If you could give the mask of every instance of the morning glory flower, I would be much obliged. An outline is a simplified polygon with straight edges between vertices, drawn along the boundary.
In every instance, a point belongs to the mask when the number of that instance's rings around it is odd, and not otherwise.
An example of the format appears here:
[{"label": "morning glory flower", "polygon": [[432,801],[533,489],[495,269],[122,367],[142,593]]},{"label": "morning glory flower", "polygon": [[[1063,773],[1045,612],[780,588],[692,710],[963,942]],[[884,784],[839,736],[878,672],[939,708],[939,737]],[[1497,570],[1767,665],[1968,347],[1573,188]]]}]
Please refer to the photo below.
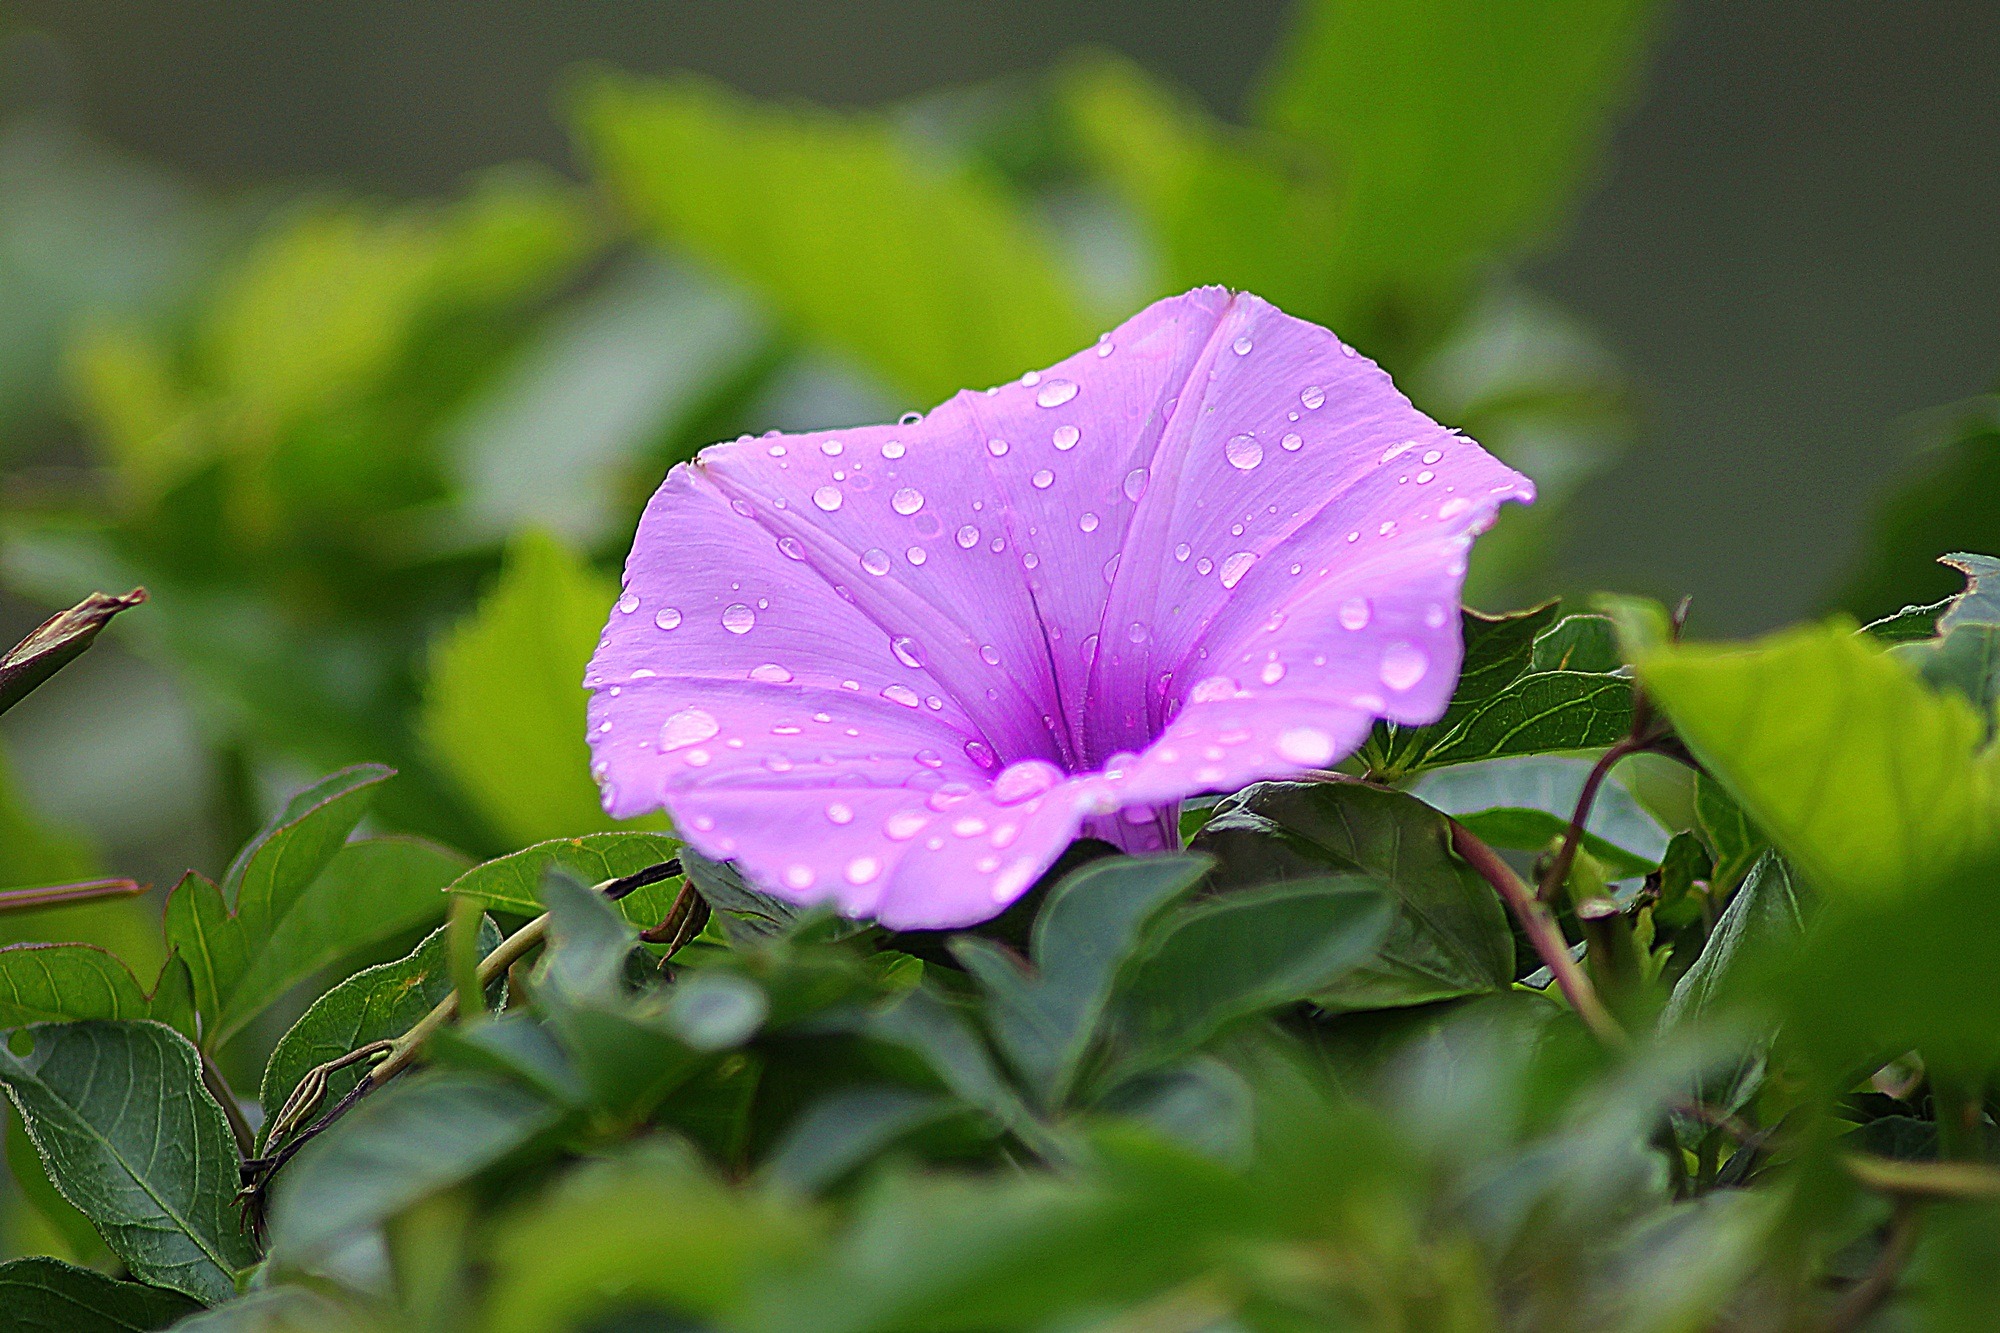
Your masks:
[{"label": "morning glory flower", "polygon": [[614,817],[666,809],[687,842],[773,893],[904,928],[963,926],[992,916],[1021,894],[1079,833],[1139,852],[1175,846],[1181,799],[1328,766],[1354,750],[1377,718],[1424,724],[1446,708],[1462,654],[1456,610],[1470,543],[1506,500],[1532,500],[1532,484],[1468,440],[1419,414],[1378,368],[1331,335],[1252,296],[1209,287],[1157,303],[1059,365],[890,425],[737,439],[672,470],[642,516],[618,599],[586,677],[594,771]]}]

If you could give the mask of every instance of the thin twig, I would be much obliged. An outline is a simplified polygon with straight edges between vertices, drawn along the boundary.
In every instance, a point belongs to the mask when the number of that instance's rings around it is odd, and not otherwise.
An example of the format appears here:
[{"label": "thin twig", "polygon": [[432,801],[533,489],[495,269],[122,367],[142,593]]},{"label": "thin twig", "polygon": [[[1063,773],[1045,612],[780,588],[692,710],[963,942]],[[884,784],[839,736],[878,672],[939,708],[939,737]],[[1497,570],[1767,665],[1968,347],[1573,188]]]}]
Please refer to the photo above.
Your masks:
[{"label": "thin twig", "polygon": [[2000,1201],[2000,1167],[1984,1163],[1959,1161],[1907,1161],[1859,1153],[1846,1156],[1842,1164],[1860,1185],[1881,1194],[1917,1200]]},{"label": "thin twig", "polygon": [[206,1051],[200,1053],[202,1081],[222,1110],[236,1143],[240,1158],[249,1159],[255,1150],[255,1137],[227,1080]]},{"label": "thin twig", "polygon": [[1626,1034],[1599,999],[1593,986],[1576,962],[1554,918],[1499,855],[1457,820],[1450,820],[1452,850],[1488,882],[1513,913],[1566,1000],[1593,1034],[1607,1045],[1622,1048],[1627,1042]]},{"label": "thin twig", "polygon": [[149,886],[126,878],[105,879],[0,891],[0,913],[35,910],[73,904],[136,896],[147,892]]},{"label": "thin twig", "polygon": [[1867,1272],[1844,1296],[1823,1325],[1824,1333],[1847,1333],[1862,1326],[1894,1292],[1915,1246],[1920,1220],[1919,1206],[1909,1197],[1898,1197],[1882,1250]]},{"label": "thin twig", "polygon": [[1611,770],[1620,760],[1645,749],[1645,742],[1634,736],[1628,736],[1608,748],[1592,768],[1585,780],[1559,849],[1540,881],[1537,896],[1542,903],[1552,903],[1569,876],[1585,832],[1585,828],[1601,786]]}]

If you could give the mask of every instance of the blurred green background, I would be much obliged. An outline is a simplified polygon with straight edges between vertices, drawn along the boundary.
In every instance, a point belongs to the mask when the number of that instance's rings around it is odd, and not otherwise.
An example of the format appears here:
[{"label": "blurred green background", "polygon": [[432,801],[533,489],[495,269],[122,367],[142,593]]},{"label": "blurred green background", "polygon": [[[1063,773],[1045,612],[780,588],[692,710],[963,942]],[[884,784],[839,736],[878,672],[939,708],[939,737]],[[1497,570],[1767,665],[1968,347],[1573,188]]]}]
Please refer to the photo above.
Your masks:
[{"label": "blurred green background", "polygon": [[1207,279],[1251,286],[1382,359],[1422,404],[1538,476],[1546,502],[1482,543],[1481,601],[1604,586],[1696,595],[1698,633],[1743,633],[1840,604],[1866,615],[1919,583],[1936,551],[1976,543],[1995,506],[1975,500],[1946,536],[1927,517],[1993,474],[1982,452],[1865,534],[1926,440],[1986,440],[1995,418],[1984,399],[2000,366],[2000,29],[1986,0],[1536,5],[1488,21],[1476,5],[1397,5],[1420,50],[1369,29],[1368,7],[1269,0],[1069,3],[321,3],[15,0],[0,15],[0,632],[24,630],[65,596],[145,581],[156,602],[0,728],[0,881],[24,882],[107,868],[164,881],[189,864],[213,871],[276,793],[329,766],[371,758],[404,770],[380,817],[482,854],[597,825],[572,719],[575,677],[639,503],[670,461],[734,432],[880,419],[1060,355],[1152,297]]}]

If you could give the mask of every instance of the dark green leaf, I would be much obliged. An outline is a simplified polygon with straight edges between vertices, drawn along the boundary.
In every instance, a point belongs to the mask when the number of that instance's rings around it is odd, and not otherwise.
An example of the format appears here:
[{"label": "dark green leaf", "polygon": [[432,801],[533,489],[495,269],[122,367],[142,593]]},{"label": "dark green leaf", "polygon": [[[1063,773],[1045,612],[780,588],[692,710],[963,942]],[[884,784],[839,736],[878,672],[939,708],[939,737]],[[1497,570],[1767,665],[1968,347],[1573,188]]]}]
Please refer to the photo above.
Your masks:
[{"label": "dark green leaf", "polygon": [[0,1050],[0,1075],[54,1184],[86,1215],[136,1276],[212,1304],[235,1293],[235,1274],[256,1258],[232,1204],[238,1185],[235,1146],[221,1111],[202,1083],[196,1051],[178,1034],[159,1024],[85,1022],[31,1026],[34,1047],[26,1057]]},{"label": "dark green leaf", "polygon": [[713,911],[717,913],[731,939],[739,944],[783,935],[801,918],[801,911],[797,906],[754,889],[745,882],[733,864],[714,862],[685,847],[681,854],[688,878]]},{"label": "dark green leaf", "polygon": [[20,1193],[20,1202],[35,1211],[66,1245],[68,1257],[103,1269],[117,1261],[89,1220],[54,1187],[27,1133],[19,1112],[10,1101],[6,1105],[6,1136],[5,1151],[9,1172]]},{"label": "dark green leaf", "polygon": [[0,948],[0,1028],[40,1022],[82,1019],[138,1019],[150,1016],[150,1005],[127,965],[108,951],[85,944],[25,944]]},{"label": "dark green leaf", "polygon": [[1001,1125],[1020,1130],[1031,1125],[1027,1109],[1004,1080],[971,1022],[958,1007],[928,986],[919,986],[889,1007],[870,1016],[864,1029],[869,1036],[904,1049],[919,1057],[942,1084],[966,1104],[993,1116]]},{"label": "dark green leaf", "polygon": [[1987,555],[1956,552],[1939,557],[1939,562],[1957,570],[1966,577],[1966,586],[1939,620],[1939,632],[1947,635],[1963,625],[2000,626],[2000,559]]},{"label": "dark green leaf", "polygon": [[50,618],[15,646],[0,653],[0,713],[6,712],[68,663],[81,655],[116,614],[147,600],[143,588],[119,597],[96,592],[79,604]]},{"label": "dark green leaf", "polygon": [[200,1308],[180,1294],[135,1282],[118,1281],[100,1273],[51,1258],[29,1256],[0,1265],[0,1321],[10,1333],[144,1333],[165,1328]]},{"label": "dark green leaf", "polygon": [[1994,729],[1996,701],[2000,701],[2000,625],[1965,622],[1952,627],[1941,641],[1900,644],[1894,651],[1915,662],[1924,679],[1936,689],[1953,691],[1965,699],[1984,722],[1990,739]]},{"label": "dark green leaf", "polygon": [[1705,899],[1699,895],[1710,893],[1715,877],[1713,863],[1701,840],[1692,832],[1683,831],[1672,836],[1659,868],[1658,897],[1653,908],[1654,919],[1671,930],[1688,925],[1702,917]]},{"label": "dark green leaf", "polygon": [[1525,610],[1492,617],[1466,608],[1460,611],[1464,654],[1450,706],[1438,722],[1421,728],[1378,722],[1370,744],[1371,766],[1384,774],[1409,772],[1423,766],[1423,757],[1468,718],[1499,697],[1534,666],[1535,641],[1556,623],[1560,603],[1552,601]]},{"label": "dark green leaf", "polygon": [[1231,893],[1174,911],[1148,932],[1147,950],[1118,994],[1118,1007],[1141,1061],[1150,1065],[1178,1057],[1238,1019],[1329,991],[1347,973],[1367,962],[1382,945],[1396,916],[1396,900],[1374,878],[1358,874],[1299,881]]},{"label": "dark green leaf", "polygon": [[1517,755],[1567,752],[1607,747],[1626,736],[1631,726],[1631,684],[1622,676],[1569,671],[1551,671],[1525,675],[1498,696],[1469,713],[1423,754],[1422,767],[1437,767]]},{"label": "dark green leaf", "polygon": [[420,1199],[469,1178],[521,1148],[556,1122],[561,1112],[539,1096],[510,1084],[452,1070],[403,1079],[364,1099],[333,1128],[308,1144],[277,1177],[272,1191],[270,1219],[273,1256],[296,1263],[324,1253],[353,1234],[380,1225]]},{"label": "dark green leaf", "polygon": [[538,973],[539,986],[567,1004],[605,1004],[622,997],[625,961],[637,944],[636,934],[602,895],[586,887],[562,870],[552,870],[545,876],[541,893],[551,919],[549,927],[550,943]]},{"label": "dark green leaf", "polygon": [[1537,638],[1532,655],[1531,671],[1571,671],[1600,674],[1614,672],[1625,664],[1618,651],[1616,632],[1610,619],[1603,615],[1581,614],[1566,617]]},{"label": "dark green leaf", "polygon": [[766,1161],[765,1172],[775,1182],[800,1191],[814,1192],[827,1187],[908,1134],[962,1111],[951,1098],[893,1086],[847,1088],[826,1096],[799,1115],[786,1130]]},{"label": "dark green leaf", "polygon": [[1719,891],[1725,893],[1743,880],[1768,845],[1767,841],[1723,786],[1703,772],[1695,777],[1695,811],[1698,830],[1713,860],[1714,878]]},{"label": "dark green leaf", "polygon": [[1045,1109],[1060,1105],[1092,1039],[1118,973],[1130,957],[1150,916],[1195,887],[1211,866],[1205,857],[1112,858],[1092,863],[1063,880],[1050,893],[1036,919],[1030,945],[1033,970],[1024,972],[1011,954],[978,936],[960,936],[951,943],[954,953],[987,992],[986,1018],[996,1042]]},{"label": "dark green leaf", "polygon": [[378,764],[362,764],[333,773],[294,795],[238,854],[221,883],[222,894],[251,940],[260,941],[332,860],[371,805],[376,795],[374,788],[394,775],[394,770]]},{"label": "dark green leaf", "polygon": [[[430,934],[408,957],[357,972],[318,998],[280,1040],[266,1063],[259,1097],[268,1119],[276,1114],[302,1078],[315,1067],[375,1041],[399,1037],[454,990],[448,969],[446,928],[441,927]],[[368,1067],[365,1062],[330,1074],[323,1104],[330,1106],[351,1089]],[[482,957],[500,943],[500,932],[489,919],[481,919],[478,951]]]},{"label": "dark green leaf", "polygon": [[[471,868],[449,886],[452,893],[473,899],[492,910],[526,916],[538,915],[544,910],[541,894],[543,877],[552,869],[563,869],[583,884],[592,885],[633,874],[681,855],[682,845],[670,835],[650,832],[609,832],[552,840]],[[637,891],[621,901],[620,910],[634,926],[648,927],[660,921],[679,889],[679,881],[669,881]]]},{"label": "dark green leaf", "polygon": [[429,1053],[441,1064],[504,1076],[518,1081],[565,1105],[583,1105],[589,1092],[570,1057],[543,1022],[526,1012],[509,1012],[488,1022],[442,1028],[433,1038]]},{"label": "dark green leaf", "polygon": [[239,983],[231,990],[207,1044],[219,1047],[292,986],[343,957],[440,919],[447,903],[442,890],[466,868],[466,858],[433,843],[414,838],[386,837],[353,841],[341,847],[252,956]]},{"label": "dark green leaf", "polygon": [[1805,932],[1804,896],[1790,866],[1775,852],[1766,852],[1729,902],[1700,955],[1676,984],[1661,1021],[1664,1027],[1701,1018],[1743,991],[1745,967],[1795,945]]},{"label": "dark green leaf", "polygon": [[[1412,790],[1422,801],[1457,818],[1478,820],[1484,813],[1499,810],[1539,811],[1567,826],[1594,761],[1582,757],[1547,755],[1514,757],[1478,764],[1451,767],[1427,773]],[[1651,865],[1657,864],[1667,848],[1668,836],[1662,825],[1618,779],[1632,770],[1622,767],[1600,788],[1586,824],[1586,832]]]},{"label": "dark green leaf", "polygon": [[1214,1057],[1198,1056],[1179,1064],[1151,1071],[1122,1084],[1103,1102],[1102,1110],[1133,1117],[1186,1147],[1224,1161],[1242,1164],[1251,1151],[1256,1107],[1253,1090],[1244,1077]]},{"label": "dark green leaf", "polygon": [[165,940],[189,970],[195,1005],[199,1013],[212,1022],[218,1017],[249,966],[251,947],[240,920],[229,909],[217,884],[190,870],[169,894],[164,919]]},{"label": "dark green leaf", "polygon": [[1504,988],[1515,978],[1514,943],[1505,912],[1491,888],[1449,851],[1449,826],[1445,816],[1413,797],[1357,784],[1261,783],[1225,801],[1196,844],[1218,858],[1217,878],[1226,887],[1313,880],[1340,874],[1368,875],[1387,889],[1395,908],[1386,935],[1373,955],[1357,961],[1337,983],[1315,994],[1315,1002],[1332,1009],[1360,1009],[1419,1003]]},{"label": "dark green leaf", "polygon": [[229,1303],[201,1313],[173,1326],[174,1333],[379,1333],[380,1325],[317,1291],[302,1286],[284,1285],[255,1290]]}]

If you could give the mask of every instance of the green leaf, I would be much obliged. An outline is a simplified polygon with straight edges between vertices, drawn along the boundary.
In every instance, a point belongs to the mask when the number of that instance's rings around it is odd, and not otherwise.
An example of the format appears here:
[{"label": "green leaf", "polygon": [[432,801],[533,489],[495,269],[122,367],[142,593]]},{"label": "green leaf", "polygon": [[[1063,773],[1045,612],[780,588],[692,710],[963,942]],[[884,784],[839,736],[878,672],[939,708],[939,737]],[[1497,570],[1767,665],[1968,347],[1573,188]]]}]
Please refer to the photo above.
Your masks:
[{"label": "green leaf", "polygon": [[1940,880],[1966,859],[1995,844],[1996,806],[1991,762],[1977,757],[1986,728],[1960,696],[1932,692],[1911,670],[1845,624],[1786,631],[1745,647],[1688,646],[1654,651],[1640,661],[1645,685],[1690,749],[1818,889],[1830,894],[1891,898]]},{"label": "green leaf", "polygon": [[1329,876],[1366,876],[1388,891],[1386,932],[1372,955],[1352,962],[1338,982],[1314,991],[1314,1002],[1331,1009],[1361,1009],[1420,1003],[1505,988],[1515,979],[1514,943],[1505,911],[1489,886],[1449,851],[1449,820],[1415,797],[1356,784],[1263,783],[1225,800],[1195,845],[1218,858],[1217,882],[1230,889],[1270,883],[1319,882]]},{"label": "green leaf", "polygon": [[86,944],[25,944],[0,948],[0,1027],[14,1027],[39,1022],[90,1019],[138,1019],[150,1016],[149,1001],[128,967],[111,952]]},{"label": "green leaf", "polygon": [[173,1333],[380,1333],[381,1325],[319,1292],[303,1286],[281,1285],[253,1290],[235,1300],[199,1314],[174,1326]]},{"label": "green leaf", "polygon": [[529,531],[511,544],[500,577],[472,614],[436,641],[419,726],[431,751],[489,825],[507,842],[525,844],[616,827],[600,806],[586,742],[585,668],[617,594],[616,586],[547,534]]},{"label": "green leaf", "polygon": [[1231,893],[1171,912],[1148,933],[1147,950],[1119,991],[1118,1004],[1125,1027],[1145,1064],[1162,1063],[1190,1051],[1229,1024],[1262,1011],[1328,992],[1344,975],[1367,962],[1382,945],[1396,916],[1396,900],[1372,877],[1345,874]]},{"label": "green leaf", "polygon": [[1468,716],[1423,756],[1424,767],[1436,767],[1519,755],[1569,752],[1605,748],[1628,735],[1631,723],[1631,684],[1622,676],[1551,670],[1524,676],[1497,697]]},{"label": "green leaf", "polygon": [[1532,651],[1531,670],[1536,671],[1571,671],[1602,674],[1616,671],[1625,665],[1619,652],[1616,631],[1609,617],[1592,614],[1580,614],[1566,617],[1537,637]]},{"label": "green leaf", "polygon": [[541,891],[550,916],[550,944],[538,971],[539,986],[569,1004],[611,1003],[622,996],[626,960],[637,946],[637,934],[606,899],[558,869],[547,874]]},{"label": "green leaf", "polygon": [[465,857],[421,838],[389,837],[359,840],[342,846],[251,958],[214,1026],[208,1045],[218,1048],[294,985],[341,958],[441,918],[446,901],[442,890],[467,868]]},{"label": "green leaf", "polygon": [[987,992],[986,1019],[996,1043],[1045,1108],[1060,1106],[1097,1029],[1117,976],[1138,945],[1145,923],[1168,903],[1188,893],[1207,873],[1212,863],[1201,857],[1112,858],[1094,862],[1061,881],[1049,894],[1035,920],[1029,946],[1033,969],[1025,972],[1008,952],[984,938],[964,934],[952,940],[953,953]]},{"label": "green leaf", "polygon": [[1533,666],[1536,640],[1556,623],[1560,604],[1552,601],[1524,610],[1492,617],[1466,608],[1460,611],[1463,652],[1459,676],[1450,705],[1438,722],[1420,728],[1384,722],[1377,723],[1369,748],[1371,767],[1380,772],[1400,774],[1422,766],[1423,756],[1453,732],[1463,721],[1499,697]]},{"label": "green leaf", "polygon": [[0,1316],[11,1333],[141,1333],[165,1328],[200,1308],[179,1294],[139,1283],[122,1281],[51,1258],[29,1256],[0,1265]]},{"label": "green leaf", "polygon": [[443,1071],[400,1080],[360,1101],[334,1128],[310,1142],[276,1178],[271,1197],[270,1225],[273,1259],[295,1264],[323,1254],[350,1236],[382,1224],[415,1202],[471,1177],[523,1147],[554,1124],[562,1113],[542,1098],[514,1085],[464,1073]]},{"label": "green leaf", "polygon": [[913,403],[931,404],[962,388],[1004,382],[1089,344],[1098,323],[1080,307],[1048,241],[1004,187],[966,165],[942,159],[880,117],[760,105],[705,80],[685,76],[659,84],[607,79],[593,85],[579,104],[579,130],[602,179],[645,229],[701,257],[754,291],[800,336],[850,355]]},{"label": "green leaf", "polygon": [[1567,0],[1501,8],[1411,0],[1318,0],[1301,6],[1256,103],[1258,121],[1326,153],[1344,186],[1339,226],[1326,240],[1337,285],[1320,318],[1344,329],[1398,298],[1419,317],[1454,298],[1478,269],[1535,241],[1566,207],[1611,112],[1621,100],[1650,26],[1645,0]]},{"label": "green leaf", "polygon": [[[469,869],[450,885],[450,893],[474,900],[492,910],[524,916],[538,915],[544,910],[541,892],[543,881],[552,869],[561,869],[583,884],[594,885],[633,874],[682,855],[682,845],[670,835],[650,832],[613,832],[550,840]],[[670,880],[637,891],[620,900],[619,909],[629,922],[644,929],[659,922],[679,891],[679,880]]]},{"label": "green leaf", "polygon": [[750,887],[732,863],[712,862],[690,848],[683,848],[680,854],[689,880],[718,917],[733,943],[742,944],[781,937],[802,918],[800,907]]},{"label": "green leaf", "polygon": [[509,1012],[482,1023],[443,1028],[434,1036],[428,1053],[442,1065],[512,1078],[566,1106],[583,1106],[590,1094],[570,1057],[541,1020],[525,1012]]},{"label": "green leaf", "polygon": [[1898,644],[1893,651],[1912,663],[1933,688],[1954,693],[1965,699],[1984,722],[1989,739],[1994,731],[1996,702],[2000,702],[2000,625],[1961,623],[1952,627],[1940,641]]},{"label": "green leaf", "polygon": [[1706,774],[1697,774],[1695,782],[1694,797],[1697,828],[1712,858],[1716,886],[1723,892],[1740,883],[1768,845],[1768,841],[1721,784]]},{"label": "green leaf", "polygon": [[1660,1021],[1663,1028],[1699,1019],[1744,993],[1746,966],[1795,946],[1804,935],[1806,922],[1804,889],[1796,881],[1790,866],[1778,854],[1766,851],[1728,903],[1712,934],[1688,971],[1677,982]]},{"label": "green leaf", "polygon": [[146,601],[143,588],[119,597],[96,592],[79,604],[51,617],[16,645],[0,653],[0,713],[6,712],[75,658],[81,655],[116,614]]},{"label": "green leaf", "polygon": [[[400,1037],[454,990],[448,967],[446,927],[433,931],[406,957],[359,971],[317,999],[279,1041],[265,1064],[259,1096],[268,1124],[304,1076],[315,1067],[375,1041]],[[366,1062],[329,1074],[323,1101],[329,1107],[353,1087],[368,1067]],[[482,958],[501,942],[500,932],[490,919],[481,919],[478,946]]]},{"label": "green leaf", "polygon": [[2000,558],[1957,551],[1940,557],[1938,562],[1957,570],[1966,577],[1966,588],[1953,599],[1939,621],[1940,633],[1948,634],[1963,625],[2000,625]]},{"label": "green leaf", "polygon": [[251,941],[260,942],[335,856],[373,803],[374,788],[394,775],[394,770],[378,764],[361,764],[331,774],[294,795],[238,854],[222,880],[221,893]]},{"label": "green leaf", "polygon": [[[117,1261],[87,1217],[64,1197],[49,1179],[17,1109],[7,1101],[5,1152],[8,1170],[20,1194],[20,1201],[45,1223],[65,1250],[57,1251],[58,1255],[104,1269]],[[23,1236],[14,1242],[30,1249]]]},{"label": "green leaf", "polygon": [[961,1111],[950,1098],[899,1087],[870,1086],[845,1089],[829,1094],[805,1110],[787,1128],[765,1163],[764,1174],[779,1184],[805,1193],[826,1188],[905,1136]]},{"label": "green leaf", "polygon": [[[1527,811],[1555,820],[1559,827],[1566,828],[1593,762],[1579,757],[1548,755],[1515,757],[1430,771],[1411,790],[1426,803],[1475,826],[1491,816],[1504,821],[1517,817],[1510,812]],[[1586,837],[1599,838],[1616,850],[1609,859],[1658,864],[1669,842],[1665,828],[1617,778],[1630,771],[1621,767],[1600,789],[1586,824]],[[1547,844],[1545,839],[1521,850],[1538,850]]]},{"label": "green leaf", "polygon": [[[1538,808],[1498,807],[1456,816],[1461,824],[1492,847],[1531,852],[1543,852],[1567,833],[1568,819]],[[1603,866],[1609,877],[1614,880],[1643,875],[1659,867],[1659,862],[1626,850],[1587,830],[1579,845]]]},{"label": "green leaf", "polygon": [[1961,579],[1938,561],[1943,553],[1957,551],[2000,552],[2000,510],[1991,501],[2000,491],[2000,396],[1985,396],[1945,409],[1926,433],[1928,437],[1909,477],[1877,506],[1868,535],[1835,604],[1863,618],[1889,617],[1907,603],[1954,597]]},{"label": "green leaf", "polygon": [[257,1257],[232,1205],[238,1185],[236,1148],[221,1110],[201,1082],[198,1055],[183,1037],[160,1024],[85,1022],[28,1027],[34,1047],[26,1057],[0,1050],[0,1075],[51,1178],[65,1197],[85,1214],[136,1276],[210,1304],[233,1297],[236,1273]]},{"label": "green leaf", "polygon": [[196,1010],[207,1019],[219,1016],[249,966],[252,945],[241,922],[229,909],[217,884],[190,870],[169,894],[164,916],[164,932],[168,944],[189,970]]},{"label": "green leaf", "polygon": [[1000,1124],[1023,1133],[1034,1134],[1032,1116],[1003,1077],[964,1011],[929,985],[919,985],[888,1007],[869,1016],[863,1028],[867,1035],[916,1055],[944,1086],[967,1105],[991,1115]]}]

